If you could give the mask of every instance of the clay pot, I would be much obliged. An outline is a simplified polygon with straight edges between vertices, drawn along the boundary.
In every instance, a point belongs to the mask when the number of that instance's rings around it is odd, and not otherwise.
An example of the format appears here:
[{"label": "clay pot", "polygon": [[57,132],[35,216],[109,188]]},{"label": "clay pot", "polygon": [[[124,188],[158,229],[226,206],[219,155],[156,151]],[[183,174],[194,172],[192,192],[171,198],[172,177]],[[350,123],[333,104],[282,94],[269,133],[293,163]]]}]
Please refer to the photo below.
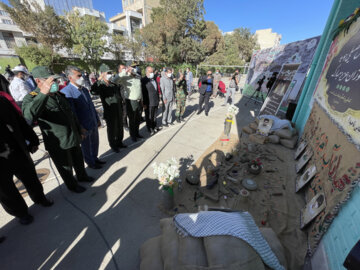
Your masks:
[{"label": "clay pot", "polygon": [[248,169],[250,173],[256,175],[260,174],[261,170],[261,166],[253,163],[249,163],[248,165]]}]

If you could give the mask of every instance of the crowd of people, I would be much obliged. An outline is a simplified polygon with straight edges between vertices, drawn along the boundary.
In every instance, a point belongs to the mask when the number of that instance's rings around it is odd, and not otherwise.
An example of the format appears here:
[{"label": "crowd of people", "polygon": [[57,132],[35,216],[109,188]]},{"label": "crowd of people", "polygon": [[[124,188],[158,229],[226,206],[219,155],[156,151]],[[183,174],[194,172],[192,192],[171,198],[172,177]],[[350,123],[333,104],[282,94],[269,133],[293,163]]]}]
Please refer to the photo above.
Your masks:
[{"label": "crowd of people", "polygon": [[[103,118],[106,123],[109,147],[116,153],[127,146],[123,143],[124,130],[128,130],[132,141],[135,142],[144,137],[138,132],[144,111],[147,130],[151,136],[170,125],[184,120],[187,97],[193,93],[193,83],[194,77],[190,69],[180,70],[175,76],[174,69],[165,67],[160,71],[154,70],[151,66],[147,66],[143,78],[138,63],[134,62],[129,66],[119,65],[115,74],[107,64],[101,64],[99,76],[87,73],[75,66],[69,66],[59,75],[54,74],[47,66],[37,66],[30,73],[25,66],[20,65],[7,72],[7,79],[0,74],[0,177],[0,202],[7,213],[18,218],[21,224],[30,224],[34,219],[28,212],[28,207],[13,182],[14,175],[21,180],[33,202],[46,207],[53,205],[53,201],[45,196],[42,186],[38,178],[30,153],[34,153],[38,150],[39,140],[32,127],[38,125],[41,131],[44,145],[66,186],[71,192],[82,193],[87,189],[78,182],[93,182],[95,179],[87,174],[84,162],[92,169],[101,169],[106,161],[99,159],[99,136],[98,129],[103,123],[94,105],[92,95],[99,96],[103,110]],[[209,99],[217,97],[221,76],[218,69],[214,77],[210,70],[199,79],[199,106],[197,115],[204,110],[207,117],[209,113]],[[234,103],[235,89],[238,83],[238,71],[234,75],[225,102],[230,94]],[[162,107],[162,118],[161,125],[157,124],[158,107]],[[176,103],[175,121],[173,121],[173,107]]]}]

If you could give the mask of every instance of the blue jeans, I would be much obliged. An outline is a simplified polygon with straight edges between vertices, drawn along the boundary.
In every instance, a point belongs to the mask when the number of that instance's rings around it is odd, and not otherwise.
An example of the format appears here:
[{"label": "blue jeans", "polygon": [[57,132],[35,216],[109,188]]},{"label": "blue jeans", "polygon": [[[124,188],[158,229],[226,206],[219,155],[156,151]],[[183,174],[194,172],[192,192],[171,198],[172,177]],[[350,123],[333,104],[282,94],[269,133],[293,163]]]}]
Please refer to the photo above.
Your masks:
[{"label": "blue jeans", "polygon": [[97,126],[93,129],[88,131],[84,140],[82,141],[81,146],[84,158],[85,161],[88,165],[93,166],[95,165],[95,161],[98,159],[99,141],[98,127]]}]

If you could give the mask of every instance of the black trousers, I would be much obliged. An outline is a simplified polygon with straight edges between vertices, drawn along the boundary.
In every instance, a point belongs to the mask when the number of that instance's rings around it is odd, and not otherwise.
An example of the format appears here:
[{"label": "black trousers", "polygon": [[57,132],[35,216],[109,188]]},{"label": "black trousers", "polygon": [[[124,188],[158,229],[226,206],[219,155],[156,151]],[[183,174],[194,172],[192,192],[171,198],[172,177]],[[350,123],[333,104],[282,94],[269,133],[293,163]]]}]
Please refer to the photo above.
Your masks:
[{"label": "black trousers", "polygon": [[7,213],[14,216],[19,217],[25,216],[28,212],[28,207],[25,202],[19,191],[16,187],[13,178],[14,175],[23,183],[30,197],[35,203],[40,202],[45,198],[42,185],[37,176],[34,164],[30,157],[25,153],[19,150],[20,151],[15,151],[10,154],[9,159],[1,158],[0,156],[0,202]]},{"label": "black trousers", "polygon": [[[63,149],[59,148],[47,149],[55,165],[65,184],[69,189],[73,189],[74,187],[78,185],[77,179],[80,180],[84,180],[88,178],[84,165],[84,161],[82,151],[80,145],[69,149]],[[73,173],[73,168],[74,168],[77,178],[76,180]]]},{"label": "black trousers", "polygon": [[152,131],[154,131],[157,125],[156,121],[156,117],[158,108],[158,106],[148,106],[145,110],[145,115],[146,125],[149,132]]},{"label": "black trousers", "polygon": [[123,103],[123,107],[122,105],[123,111],[123,127],[124,127],[128,128],[129,126],[128,127],[127,114],[127,108],[126,103]]},{"label": "black trousers", "polygon": [[209,103],[210,97],[212,94],[212,92],[205,92],[204,94],[200,94],[199,101],[199,111],[203,111],[202,110],[203,103],[205,103],[205,112],[208,113],[210,108]]},{"label": "black trousers", "polygon": [[117,148],[121,146],[122,144],[124,134],[123,127],[123,107],[121,103],[115,103],[105,109],[107,110],[105,119],[107,126],[107,135],[109,144],[111,148]]},{"label": "black trousers", "polygon": [[127,114],[129,119],[129,128],[130,136],[133,137],[137,137],[139,134],[139,130],[141,115],[141,110],[140,101],[138,101],[126,99]]}]

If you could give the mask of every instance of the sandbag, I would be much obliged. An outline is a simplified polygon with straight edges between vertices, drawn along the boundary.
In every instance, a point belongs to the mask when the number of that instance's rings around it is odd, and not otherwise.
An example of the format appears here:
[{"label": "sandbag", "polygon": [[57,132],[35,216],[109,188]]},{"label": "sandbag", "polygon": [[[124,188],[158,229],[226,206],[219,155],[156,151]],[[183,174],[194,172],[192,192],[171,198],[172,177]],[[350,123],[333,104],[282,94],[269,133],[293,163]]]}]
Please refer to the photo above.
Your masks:
[{"label": "sandbag", "polygon": [[207,259],[205,250],[203,242],[203,238],[197,238],[189,236],[187,237],[179,237],[178,260],[178,264],[181,265],[186,265],[207,266]]},{"label": "sandbag", "polygon": [[284,249],[279,240],[277,236],[274,231],[270,228],[264,227],[259,228],[259,229],[265,239],[268,243],[271,249],[278,259],[281,265],[284,266],[285,269],[287,269],[287,261],[286,261]]},{"label": "sandbag", "polygon": [[163,263],[161,257],[160,245],[161,241],[161,236],[157,236],[159,237],[152,238],[148,240],[141,246],[140,251],[140,260],[141,258],[140,266],[140,270],[160,270],[164,269],[163,267]]},{"label": "sandbag", "polygon": [[248,126],[244,126],[242,129],[242,131],[248,134],[252,134],[255,133],[255,130],[254,130]]},{"label": "sandbag", "polygon": [[257,130],[258,126],[258,124],[257,124],[253,122],[254,123],[250,123],[249,126],[249,127],[255,131]]},{"label": "sandbag", "polygon": [[289,140],[287,139],[280,139],[280,144],[281,144],[286,147],[292,149],[294,149],[298,139],[298,136],[295,136]]},{"label": "sandbag", "polygon": [[289,129],[279,129],[274,132],[274,134],[278,136],[282,139],[288,139],[288,140],[292,138],[293,136],[293,131]]},{"label": "sandbag", "polygon": [[280,140],[280,137],[276,135],[272,135],[268,136],[268,142],[275,144],[279,144]]},{"label": "sandbag", "polygon": [[172,218],[166,218],[168,219],[164,219],[160,220],[160,226],[162,231],[161,240],[161,255],[163,262],[164,268],[162,269],[167,270],[171,270],[176,269],[177,265],[178,249],[179,242],[178,239],[178,235],[173,224]]},{"label": "sandbag", "polygon": [[204,244],[209,267],[218,266],[224,266],[220,269],[231,269],[227,267],[234,264],[241,265],[241,270],[265,269],[264,265],[261,258],[253,248],[244,241],[238,238],[230,236],[213,236],[209,237],[204,237]]}]

